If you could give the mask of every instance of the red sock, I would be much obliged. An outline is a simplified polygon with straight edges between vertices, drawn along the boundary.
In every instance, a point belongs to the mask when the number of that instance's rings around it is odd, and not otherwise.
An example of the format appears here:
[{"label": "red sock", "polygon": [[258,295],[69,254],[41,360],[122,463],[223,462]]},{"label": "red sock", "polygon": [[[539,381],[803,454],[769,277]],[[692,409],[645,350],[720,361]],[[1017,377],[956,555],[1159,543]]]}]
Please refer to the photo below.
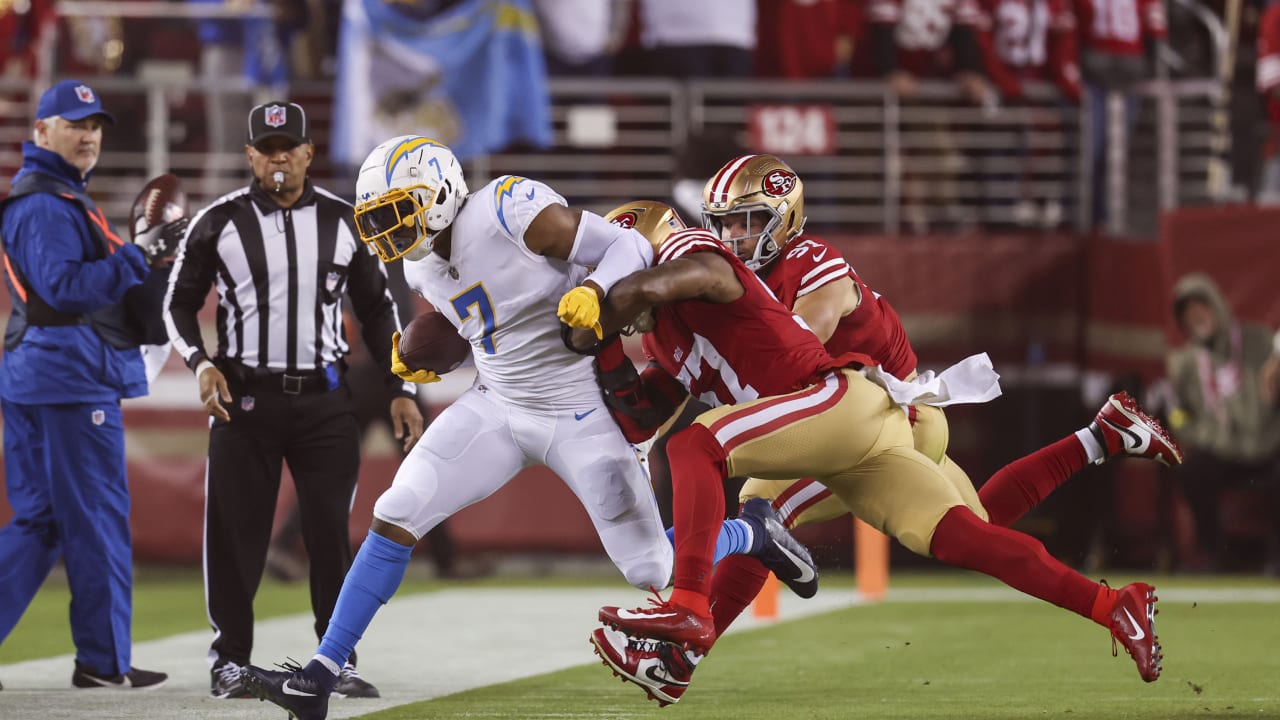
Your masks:
[{"label": "red sock", "polygon": [[1109,620],[1108,616],[1116,601],[1117,591],[1102,585],[1100,585],[1091,610],[1091,618],[1097,623],[1104,626],[1109,626]]},{"label": "red sock", "polygon": [[990,524],[1007,527],[1045,499],[1054,490],[1087,464],[1087,456],[1078,439],[1072,435],[1014,461],[997,471],[979,490],[979,499],[988,512]]},{"label": "red sock", "polygon": [[689,609],[703,619],[711,616],[709,596],[693,590],[676,587],[672,591],[669,600],[671,604],[680,606]]},{"label": "red sock", "polygon": [[965,506],[957,506],[950,509],[935,528],[930,550],[938,560],[951,565],[977,571],[995,577],[1011,587],[1091,619],[1093,608],[1100,586],[1067,567],[1050,555],[1038,540],[1019,532],[984,522]]},{"label": "red sock", "polygon": [[[703,596],[702,614],[706,616],[706,596],[710,593],[712,563],[715,545],[724,513],[724,497],[723,484],[727,473],[725,451],[708,429],[696,423],[671,437],[666,450],[671,470],[673,494],[673,524],[675,528],[676,550],[674,585],[679,590],[686,590]],[[698,610],[687,602],[679,602],[687,607]]]},{"label": "red sock", "polygon": [[722,560],[717,566],[712,578],[710,598],[710,609],[715,622],[716,635],[718,638],[758,595],[770,572],[755,558],[743,555],[730,555]]}]

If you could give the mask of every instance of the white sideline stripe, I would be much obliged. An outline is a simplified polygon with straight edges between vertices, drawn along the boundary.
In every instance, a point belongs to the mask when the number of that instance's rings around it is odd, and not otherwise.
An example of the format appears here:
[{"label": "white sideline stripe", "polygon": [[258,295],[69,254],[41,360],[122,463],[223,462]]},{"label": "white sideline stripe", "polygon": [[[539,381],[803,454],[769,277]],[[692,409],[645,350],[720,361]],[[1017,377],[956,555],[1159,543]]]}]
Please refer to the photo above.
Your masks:
[{"label": "white sideline stripe", "polygon": [[[391,707],[586,664],[598,664],[587,640],[600,605],[640,606],[648,596],[625,587],[569,590],[489,588],[458,589],[394,599],[380,612],[359,648],[361,674],[380,688],[384,697],[377,700],[333,700],[329,718],[347,718]],[[283,713],[273,705],[252,701],[214,700],[208,696],[209,672],[205,658],[212,632],[194,632],[136,644],[133,653],[138,666],[169,672],[170,682],[153,692],[72,691],[69,681],[74,657],[67,655],[0,666],[0,716],[7,720],[41,720],[57,718],[185,718],[212,719],[257,718],[279,720]],[[256,627],[257,662],[269,665],[290,656],[305,663],[315,649],[310,615],[297,615],[260,622]],[[889,589],[887,602],[1041,602],[1005,587]],[[1220,588],[1156,590],[1162,602],[1280,603],[1280,588]],[[779,596],[781,622],[861,604],[865,601],[854,592],[824,590],[807,602],[783,590]],[[769,625],[747,613],[731,628],[730,632]],[[601,682],[610,680],[602,668]]]},{"label": "white sideline stripe", "polygon": [[[649,595],[620,584],[617,588],[565,589],[455,589],[394,599],[380,611],[358,649],[361,675],[378,686],[384,697],[374,700],[336,699],[331,702],[329,718],[343,718],[598,661],[590,649],[589,634],[598,625],[597,612],[601,605],[642,606]],[[206,659],[212,632],[192,632],[134,645],[133,656],[138,667],[169,672],[168,684],[151,692],[73,691],[69,686],[74,657],[67,655],[0,666],[0,716],[7,720],[42,720],[53,718],[253,718],[280,720],[284,712],[273,705],[255,701],[215,700],[208,696],[210,675]],[[262,621],[255,628],[255,662],[270,667],[288,656],[307,663],[316,646],[310,614]],[[854,593],[832,592],[804,601],[784,591],[779,597],[781,618],[787,620],[851,606],[857,601]],[[732,630],[768,624],[745,614]],[[610,679],[602,668],[601,683]]]}]

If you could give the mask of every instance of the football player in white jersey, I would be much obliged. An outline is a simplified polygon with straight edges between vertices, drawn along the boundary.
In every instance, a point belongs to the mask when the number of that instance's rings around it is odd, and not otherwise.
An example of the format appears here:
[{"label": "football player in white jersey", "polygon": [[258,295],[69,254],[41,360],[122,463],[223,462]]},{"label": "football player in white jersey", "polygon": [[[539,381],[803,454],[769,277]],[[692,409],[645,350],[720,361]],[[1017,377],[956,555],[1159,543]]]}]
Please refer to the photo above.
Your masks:
[{"label": "football player in white jersey", "polygon": [[[516,176],[502,176],[469,195],[460,165],[447,147],[422,136],[400,136],[374,148],[357,176],[355,219],[362,239],[386,262],[404,258],[406,279],[471,342],[477,381],[435,420],[401,465],[391,487],[376,500],[371,528],[349,571],[325,634],[311,663],[279,673],[248,665],[242,677],[252,694],[278,704],[301,720],[325,719],[329,697],[347,659],[379,607],[396,592],[415,543],[443,519],[497,491],[526,465],[548,466],[571,488],[590,516],[606,552],[630,584],[640,588],[668,586],[674,559],[646,473],[603,402],[591,358],[570,352],[561,341],[558,315],[580,319],[599,312],[598,301],[616,281],[653,263],[653,248],[642,234],[610,223],[592,213],[568,208],[563,198],[543,183]],[[810,558],[773,516],[750,516],[724,522],[716,554],[749,553],[762,558]],[[439,380],[435,372],[409,369],[398,358],[396,338],[391,370],[419,384]]]}]

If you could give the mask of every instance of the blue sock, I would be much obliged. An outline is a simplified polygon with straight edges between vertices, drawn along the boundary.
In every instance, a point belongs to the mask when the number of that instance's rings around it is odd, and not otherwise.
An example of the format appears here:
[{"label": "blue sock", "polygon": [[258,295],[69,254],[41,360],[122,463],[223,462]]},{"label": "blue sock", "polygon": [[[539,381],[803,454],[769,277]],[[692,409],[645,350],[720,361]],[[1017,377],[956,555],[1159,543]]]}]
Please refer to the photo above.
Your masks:
[{"label": "blue sock", "polygon": [[[344,665],[379,608],[391,598],[401,582],[412,552],[412,547],[401,545],[371,531],[367,536],[346,576],[326,631],[316,653],[330,660],[340,668]],[[337,677],[317,661],[312,661],[307,668],[309,675],[313,665],[324,670],[322,682],[336,684]]]},{"label": "blue sock", "polygon": [[[716,541],[713,560],[713,564],[719,563],[726,556],[737,554],[749,554],[752,550],[754,532],[748,524],[742,520],[735,518],[723,522]],[[668,528],[665,533],[674,548],[674,528]]]}]

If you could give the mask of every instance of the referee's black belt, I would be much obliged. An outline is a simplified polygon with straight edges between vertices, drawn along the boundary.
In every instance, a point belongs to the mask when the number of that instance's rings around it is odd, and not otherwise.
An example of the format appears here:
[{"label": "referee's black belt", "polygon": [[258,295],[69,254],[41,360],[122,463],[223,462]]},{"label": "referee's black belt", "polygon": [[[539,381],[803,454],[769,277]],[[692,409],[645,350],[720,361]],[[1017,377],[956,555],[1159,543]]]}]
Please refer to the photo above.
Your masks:
[{"label": "referee's black belt", "polygon": [[296,373],[273,371],[238,364],[232,371],[235,380],[245,387],[260,391],[273,392],[289,395],[321,393],[330,391],[330,381],[324,370],[300,371]]}]

